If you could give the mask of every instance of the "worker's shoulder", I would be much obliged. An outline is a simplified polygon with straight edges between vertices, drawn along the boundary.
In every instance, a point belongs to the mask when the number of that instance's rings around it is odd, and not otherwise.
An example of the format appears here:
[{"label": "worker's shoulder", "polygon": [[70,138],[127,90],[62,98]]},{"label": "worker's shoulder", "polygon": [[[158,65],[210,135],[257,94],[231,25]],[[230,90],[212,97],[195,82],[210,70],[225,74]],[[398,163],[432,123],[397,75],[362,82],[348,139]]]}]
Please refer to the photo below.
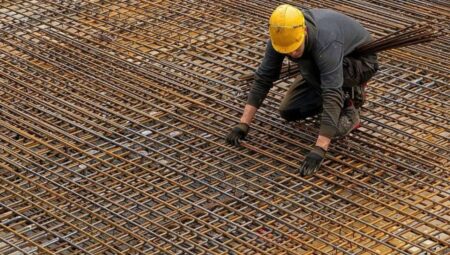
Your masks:
[{"label": "worker's shoulder", "polygon": [[316,8],[314,9],[310,9],[311,16],[314,21],[316,28],[319,32],[321,34],[335,34],[335,33],[342,24],[342,19],[345,18],[341,16],[342,14],[330,9],[320,9]]},{"label": "worker's shoulder", "polygon": [[309,10],[314,21],[317,31],[317,35],[318,43],[323,45],[325,47],[334,41],[338,41],[342,42],[344,35],[344,31],[343,27],[354,27],[357,23],[355,20],[348,16],[337,11],[330,9],[314,8]]},{"label": "worker's shoulder", "polygon": [[336,40],[340,41],[339,29],[339,25],[335,18],[333,17],[336,13],[336,11],[329,9],[323,9],[313,8],[315,9],[310,9],[310,13],[314,22],[315,26],[316,34],[316,38],[315,42],[316,46],[315,48],[320,51],[327,47]]},{"label": "worker's shoulder", "polygon": [[318,28],[322,28],[335,29],[339,27],[347,26],[348,25],[352,26],[358,23],[355,19],[347,15],[337,11],[331,9],[327,9],[313,8],[315,9],[310,9],[310,13]]},{"label": "worker's shoulder", "polygon": [[313,9],[309,9],[309,10],[313,16],[316,21],[325,20],[336,18],[345,18],[343,17],[349,18],[348,16],[342,13],[332,9],[322,8],[311,8]]}]

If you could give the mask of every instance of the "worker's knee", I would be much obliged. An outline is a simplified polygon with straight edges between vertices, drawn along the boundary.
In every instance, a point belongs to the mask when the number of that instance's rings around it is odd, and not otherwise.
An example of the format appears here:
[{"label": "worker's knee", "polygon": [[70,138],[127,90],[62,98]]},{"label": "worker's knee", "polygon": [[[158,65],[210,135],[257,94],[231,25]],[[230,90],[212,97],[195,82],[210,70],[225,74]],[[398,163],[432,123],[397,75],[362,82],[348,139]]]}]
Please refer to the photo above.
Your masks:
[{"label": "worker's knee", "polygon": [[279,111],[281,117],[287,121],[293,121],[301,119],[301,117],[295,110],[281,109]]},{"label": "worker's knee", "polygon": [[285,108],[280,108],[279,111],[281,117],[287,121],[293,121],[300,120],[304,119],[308,117],[311,117],[321,112],[321,107],[315,107],[313,108],[293,108],[289,109]]}]

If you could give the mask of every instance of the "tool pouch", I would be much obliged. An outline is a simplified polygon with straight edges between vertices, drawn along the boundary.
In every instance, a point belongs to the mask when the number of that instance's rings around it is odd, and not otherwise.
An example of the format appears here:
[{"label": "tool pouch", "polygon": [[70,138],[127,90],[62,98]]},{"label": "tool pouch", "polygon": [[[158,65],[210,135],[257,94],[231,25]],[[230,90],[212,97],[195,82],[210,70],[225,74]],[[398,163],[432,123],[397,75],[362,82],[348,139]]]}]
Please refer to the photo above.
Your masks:
[{"label": "tool pouch", "polygon": [[344,80],[343,89],[349,98],[351,98],[356,108],[360,108],[364,104],[366,99],[365,90],[368,82],[372,76],[376,73],[378,69],[378,65],[376,55],[369,55],[358,58],[352,57],[345,57],[343,60],[343,64]]}]

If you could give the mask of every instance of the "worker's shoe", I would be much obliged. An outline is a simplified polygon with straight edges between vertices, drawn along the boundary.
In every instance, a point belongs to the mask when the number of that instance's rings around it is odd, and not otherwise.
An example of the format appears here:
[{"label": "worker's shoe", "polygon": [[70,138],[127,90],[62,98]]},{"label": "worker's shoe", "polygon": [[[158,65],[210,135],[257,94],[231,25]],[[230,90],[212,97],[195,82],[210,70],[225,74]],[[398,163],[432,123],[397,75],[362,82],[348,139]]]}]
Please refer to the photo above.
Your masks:
[{"label": "worker's shoe", "polygon": [[360,127],[360,114],[359,110],[355,107],[351,99],[347,99],[345,103],[345,106],[341,113],[340,118],[338,124],[338,130],[335,136],[336,138],[340,138],[343,137],[347,135],[352,131]]}]

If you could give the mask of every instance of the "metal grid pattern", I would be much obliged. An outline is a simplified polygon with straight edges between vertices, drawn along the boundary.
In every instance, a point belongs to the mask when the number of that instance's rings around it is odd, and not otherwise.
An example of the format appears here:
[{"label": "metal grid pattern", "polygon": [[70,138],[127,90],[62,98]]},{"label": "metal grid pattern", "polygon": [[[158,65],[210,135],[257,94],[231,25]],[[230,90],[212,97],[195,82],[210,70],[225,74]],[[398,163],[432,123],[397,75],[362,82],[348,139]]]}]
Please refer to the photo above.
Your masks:
[{"label": "metal grid pattern", "polygon": [[315,139],[318,128],[316,119],[285,124],[277,114],[277,108],[292,79],[283,79],[274,86],[252,125],[249,141],[238,149],[224,144],[223,138],[241,114],[250,84],[242,81],[242,77],[257,67],[264,52],[268,16],[279,1],[123,0],[74,1],[19,0],[0,2],[0,254],[448,254],[450,241],[449,102],[449,6],[439,1],[303,1],[292,3],[304,7],[324,7],[337,9],[360,20],[376,38],[417,22],[434,22],[445,34],[433,43],[384,52],[380,56],[381,70],[369,84],[369,101],[362,113],[363,127],[348,137],[333,144],[320,172],[309,178],[298,177],[296,170]]}]

